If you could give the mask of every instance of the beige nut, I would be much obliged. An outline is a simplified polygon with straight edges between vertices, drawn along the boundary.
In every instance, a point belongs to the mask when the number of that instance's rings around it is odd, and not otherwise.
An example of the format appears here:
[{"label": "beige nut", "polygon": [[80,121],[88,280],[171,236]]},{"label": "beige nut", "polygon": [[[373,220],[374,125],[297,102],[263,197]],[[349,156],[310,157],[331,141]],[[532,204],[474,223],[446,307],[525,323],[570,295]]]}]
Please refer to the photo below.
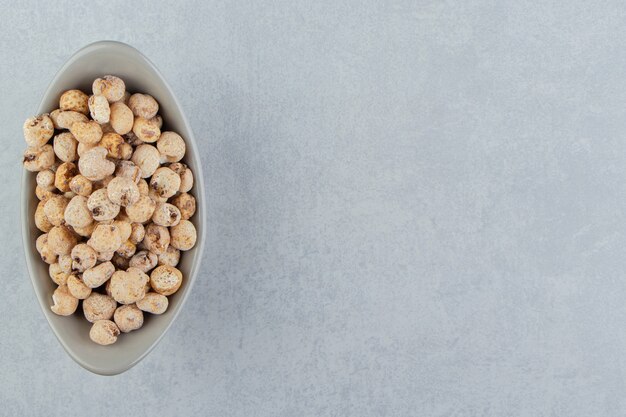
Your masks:
[{"label": "beige nut", "polygon": [[116,342],[119,335],[120,331],[116,324],[112,321],[108,320],[99,320],[94,323],[90,330],[89,335],[90,339],[94,342],[100,345],[110,345]]},{"label": "beige nut", "polygon": [[180,250],[185,251],[191,249],[195,245],[197,237],[197,233],[194,225],[188,220],[181,220],[179,224],[175,226],[170,229],[171,240],[170,244],[174,247]]},{"label": "beige nut", "polygon": [[107,187],[107,194],[110,201],[125,207],[135,204],[140,199],[140,194],[137,185],[132,179],[124,177],[116,177],[111,180]]},{"label": "beige nut", "polygon": [[107,251],[105,252],[98,252],[98,256],[97,258],[99,262],[104,262],[111,261],[115,253],[114,251]]},{"label": "beige nut", "polygon": [[53,251],[48,242],[48,233],[44,233],[37,238],[36,243],[36,248],[40,255],[43,261],[48,264],[52,264],[57,262],[57,255],[55,251]]},{"label": "beige nut", "polygon": [[[145,236],[145,229],[143,225],[143,224],[135,222],[131,224],[131,233],[129,236],[129,240],[136,245],[137,244],[143,240]],[[43,230],[41,230],[45,232],[47,231]]]},{"label": "beige nut", "polygon": [[97,122],[93,121],[89,121],[85,122],[77,121],[72,124],[70,131],[79,143],[83,143],[89,145],[97,144],[101,139],[103,135],[102,128]]},{"label": "beige nut", "polygon": [[132,161],[122,160],[117,163],[117,167],[115,172],[115,176],[128,178],[132,180],[134,183],[138,183],[141,178],[142,174],[141,169],[137,166]]},{"label": "beige nut", "polygon": [[61,96],[59,102],[59,106],[60,110],[65,111],[73,111],[85,114],[89,113],[88,99],[89,99],[88,95],[83,92],[79,90],[73,89],[64,92]]},{"label": "beige nut", "polygon": [[59,263],[58,262],[49,265],[49,275],[53,282],[60,286],[66,285],[69,274],[63,271]]},{"label": "beige nut", "polygon": [[75,233],[82,237],[90,237],[93,232],[93,231],[97,225],[98,224],[94,222],[84,227],[72,227]]},{"label": "beige nut", "polygon": [[53,251],[58,255],[66,255],[70,254],[72,249],[77,243],[77,237],[70,229],[65,226],[54,226],[48,233],[48,244]]},{"label": "beige nut", "polygon": [[145,179],[141,178],[138,182],[137,184],[138,184],[139,191],[141,195],[149,195],[150,190],[147,182]]},{"label": "beige nut", "polygon": [[149,278],[145,273],[137,268],[131,267],[126,271],[116,271],[111,278],[110,290],[113,298],[120,304],[131,304],[142,299],[145,295],[145,285]]},{"label": "beige nut", "polygon": [[28,147],[36,149],[42,147],[47,143],[54,133],[54,125],[52,119],[46,114],[29,118],[24,122],[23,129],[23,135]]},{"label": "beige nut", "polygon": [[95,250],[88,245],[84,243],[75,245],[71,252],[72,268],[74,271],[83,272],[94,267],[97,262],[97,254]]},{"label": "beige nut", "polygon": [[119,134],[115,133],[105,133],[98,145],[104,147],[108,152],[107,156],[110,158],[126,160],[130,159],[133,150],[131,145],[125,142],[123,138]]},{"label": "beige nut", "polygon": [[157,255],[151,252],[144,250],[138,252],[130,259],[129,266],[137,268],[146,273],[152,269],[157,266],[158,260]]},{"label": "beige nut", "polygon": [[168,306],[168,298],[164,295],[154,292],[148,292],[144,298],[136,303],[137,307],[141,310],[149,313],[158,315],[163,313],[167,310]]},{"label": "beige nut", "polygon": [[92,185],[91,181],[84,176],[79,174],[79,175],[74,176],[70,182],[69,186],[71,191],[79,195],[86,197],[90,196],[92,192]]},{"label": "beige nut", "polygon": [[182,220],[187,220],[192,217],[195,213],[196,209],[196,201],[194,197],[190,194],[184,192],[175,196],[172,200],[172,204],[177,207],[180,211]]},{"label": "beige nut", "polygon": [[118,227],[120,231],[120,235],[122,242],[124,242],[129,239],[132,231],[132,227],[130,221],[124,215],[123,217],[121,212],[120,215],[111,223]]},{"label": "beige nut", "polygon": [[143,316],[143,312],[134,304],[130,304],[128,305],[123,305],[117,308],[114,314],[114,320],[121,332],[126,333],[136,330],[142,327],[144,319]]},{"label": "beige nut", "polygon": [[64,221],[64,213],[69,201],[68,199],[62,196],[58,195],[54,195],[48,198],[44,206],[44,212],[49,222],[55,226],[60,226]]},{"label": "beige nut", "polygon": [[57,194],[52,191],[49,191],[39,186],[36,186],[35,191],[36,196],[41,202],[45,202],[52,197],[53,197],[59,194]]},{"label": "beige nut", "polygon": [[104,124],[109,122],[110,114],[110,109],[109,104],[106,98],[102,95],[92,95],[88,100],[88,104],[90,115],[93,120],[100,124]]},{"label": "beige nut", "polygon": [[120,135],[124,135],[130,132],[133,126],[134,118],[131,110],[122,102],[116,102],[111,105],[110,122],[109,122],[114,131]]},{"label": "beige nut", "polygon": [[116,250],[116,254],[126,259],[129,259],[135,254],[136,250],[136,245],[129,240],[127,240]]},{"label": "beige nut", "polygon": [[148,250],[158,255],[164,252],[167,248],[170,243],[170,234],[167,228],[162,226],[157,225],[151,222],[145,229],[145,237],[143,242],[147,250]]},{"label": "beige nut", "polygon": [[75,297],[80,300],[84,300],[91,294],[92,290],[90,287],[86,286],[80,278],[75,275],[70,275],[67,280],[67,286],[70,293]]},{"label": "beige nut", "polygon": [[120,212],[120,206],[109,199],[107,188],[103,188],[93,192],[87,202],[88,207],[94,220],[101,221],[113,220]]},{"label": "beige nut", "polygon": [[168,162],[173,163],[180,161],[184,157],[186,149],[185,142],[181,136],[174,132],[167,131],[161,133],[156,145],[161,157],[160,162],[164,163]]},{"label": "beige nut", "polygon": [[79,160],[78,166],[81,174],[91,181],[99,181],[113,174],[115,170],[115,164],[112,162],[106,159],[107,153],[108,153],[106,149],[102,147],[94,147],[83,154]]},{"label": "beige nut", "polygon": [[45,201],[40,201],[37,206],[34,217],[36,227],[43,232],[46,233],[50,231],[54,225],[48,221],[44,211]]},{"label": "beige nut", "polygon": [[23,158],[23,164],[25,169],[32,172],[36,172],[49,169],[55,164],[55,157],[52,145],[47,144],[37,148],[28,148],[24,151]]},{"label": "beige nut", "polygon": [[70,129],[75,122],[86,122],[89,120],[87,116],[81,113],[73,111],[64,111],[56,110],[50,115],[56,129]]},{"label": "beige nut", "polygon": [[49,191],[53,191],[55,188],[54,184],[55,176],[55,172],[49,169],[43,170],[38,172],[36,176],[36,184],[41,187]]},{"label": "beige nut", "polygon": [[152,271],[150,278],[150,286],[158,293],[167,296],[175,293],[180,288],[183,279],[182,274],[177,268],[167,265],[161,265]]},{"label": "beige nut", "polygon": [[159,203],[156,207],[154,213],[152,217],[152,221],[156,224],[162,226],[169,227],[177,225],[181,219],[181,214],[179,209],[175,206],[171,204],[167,203]]},{"label": "beige nut", "polygon": [[174,195],[179,190],[181,181],[179,175],[167,167],[161,167],[156,170],[152,176],[149,183],[151,189],[153,189],[157,195],[163,198],[168,198]]},{"label": "beige nut", "polygon": [[73,227],[79,228],[83,228],[94,222],[88,206],[88,200],[85,196],[77,195],[72,198],[66,207],[64,213],[64,219],[67,224]]},{"label": "beige nut", "polygon": [[194,180],[193,173],[186,164],[178,162],[169,165],[169,168],[178,174],[181,180],[180,186],[178,191],[183,192],[189,192],[193,186]]},{"label": "beige nut", "polygon": [[90,238],[86,243],[99,253],[113,252],[118,249],[122,242],[119,229],[117,226],[110,224],[99,224],[94,230]]},{"label": "beige nut", "polygon": [[99,287],[109,280],[115,271],[115,268],[111,261],[107,261],[88,269],[83,273],[82,277],[83,281],[87,286],[91,288],[95,288]]},{"label": "beige nut", "polygon": [[54,137],[53,144],[53,148],[54,152],[59,159],[64,162],[71,162],[75,161],[78,157],[77,149],[78,145],[78,142],[70,132],[62,132]]},{"label": "beige nut", "polygon": [[111,260],[117,271],[118,270],[126,270],[130,265],[129,261],[131,260],[129,258],[125,258],[116,253],[113,256]]},{"label": "beige nut", "polygon": [[170,245],[162,254],[158,255],[158,265],[168,265],[174,267],[178,265],[180,258],[180,251],[172,246]]},{"label": "beige nut", "polygon": [[57,169],[55,177],[55,187],[60,191],[64,193],[71,191],[70,186],[70,181],[78,174],[78,170],[75,164],[71,162],[63,162]]},{"label": "beige nut", "polygon": [[159,166],[160,162],[160,155],[158,151],[154,146],[146,144],[138,145],[131,158],[132,162],[140,168],[142,173],[142,178],[147,178],[153,175]]},{"label": "beige nut", "polygon": [[141,195],[140,196],[136,203],[127,207],[126,208],[126,213],[131,221],[132,222],[140,223],[144,223],[150,220],[153,214],[156,207],[156,204],[149,196]]},{"label": "beige nut", "polygon": [[131,95],[128,101],[128,106],[132,111],[135,116],[140,117],[147,119],[150,119],[156,116],[159,106],[156,100],[152,96],[145,94],[136,93],[136,94]]},{"label": "beige nut", "polygon": [[62,271],[68,274],[72,274],[72,263],[71,256],[69,255],[60,255],[58,256],[58,260],[57,262],[61,268]]},{"label": "beige nut", "polygon": [[52,296],[53,304],[51,307],[52,312],[58,315],[64,316],[68,316],[74,313],[78,306],[79,300],[70,293],[67,286],[63,285],[58,287],[54,292]]},{"label": "beige nut", "polygon": [[132,129],[133,133],[142,141],[146,143],[152,143],[156,142],[159,138],[161,133],[160,129],[157,125],[154,120],[148,119],[141,117],[136,117]]},{"label": "beige nut", "polygon": [[113,315],[117,305],[114,299],[107,295],[101,294],[93,291],[83,302],[83,311],[86,319],[92,323],[98,320],[103,320],[110,319]]},{"label": "beige nut", "polygon": [[124,96],[126,90],[124,81],[120,78],[112,75],[106,75],[101,78],[95,79],[92,85],[92,91],[94,95],[102,95],[111,103],[121,100]]}]

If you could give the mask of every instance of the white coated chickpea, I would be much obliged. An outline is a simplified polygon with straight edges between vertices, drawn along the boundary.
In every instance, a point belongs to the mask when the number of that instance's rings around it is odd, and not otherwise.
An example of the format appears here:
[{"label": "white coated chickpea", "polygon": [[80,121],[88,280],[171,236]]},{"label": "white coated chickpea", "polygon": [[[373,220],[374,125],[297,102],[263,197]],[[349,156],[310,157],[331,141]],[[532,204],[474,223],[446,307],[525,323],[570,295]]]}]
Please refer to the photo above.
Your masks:
[{"label": "white coated chickpea", "polygon": [[147,178],[153,175],[159,166],[160,162],[160,154],[156,147],[148,144],[142,144],[137,147],[131,157],[132,162],[141,169],[142,174],[142,178]]},{"label": "white coated chickpea", "polygon": [[89,99],[88,95],[81,91],[76,89],[72,89],[64,92],[61,96],[59,102],[59,107],[61,111],[73,111],[85,114],[89,114],[88,99]]},{"label": "white coated chickpea", "polygon": [[52,296],[53,303],[54,303],[51,307],[51,311],[57,315],[66,316],[73,314],[76,310],[78,306],[79,300],[70,293],[66,285],[62,285],[57,288],[54,292]]},{"label": "white coated chickpea", "polygon": [[28,147],[36,149],[40,148],[47,143],[54,133],[54,125],[52,119],[46,114],[28,118],[23,125],[23,134]]},{"label": "white coated chickpea", "polygon": [[184,140],[179,134],[169,131],[161,133],[156,145],[161,157],[160,162],[164,163],[168,162],[173,163],[180,161],[185,155],[186,147]]},{"label": "white coated chickpea", "polygon": [[126,91],[124,82],[121,78],[111,75],[105,75],[104,77],[95,79],[92,85],[92,91],[94,95],[102,95],[111,103],[118,101],[124,98],[125,91]]},{"label": "white coated chickpea", "polygon": [[64,213],[64,219],[67,224],[73,227],[83,228],[94,222],[88,205],[88,200],[86,197],[79,195],[75,195],[70,201],[66,207]]},{"label": "white coated chickpea", "polygon": [[169,302],[167,297],[163,295],[156,292],[148,292],[145,297],[136,303],[137,307],[142,310],[149,313],[158,315],[163,313],[167,310]]},{"label": "white coated chickpea", "polygon": [[78,148],[78,142],[74,136],[69,132],[62,132],[54,137],[53,143],[53,147],[55,155],[63,162],[71,162],[75,161],[78,157],[77,146]]},{"label": "white coated chickpea", "polygon": [[150,286],[158,293],[167,296],[175,293],[181,286],[183,277],[181,272],[177,268],[167,265],[161,265],[152,271],[150,278]]},{"label": "white coated chickpea", "polygon": [[[46,144],[39,148],[27,148],[23,155],[23,164],[25,169],[32,172],[36,172],[52,168],[55,162],[55,154],[52,145]],[[158,153],[155,147],[155,151]]]},{"label": "white coated chickpea", "polygon": [[123,207],[126,207],[134,204],[139,200],[140,196],[139,190],[136,183],[132,179],[124,177],[114,177],[107,186],[107,196],[110,201]]},{"label": "white coated chickpea", "polygon": [[88,100],[88,105],[91,118],[95,121],[100,124],[104,124],[109,122],[110,114],[110,109],[108,101],[103,95],[92,95]]},{"label": "white coated chickpea", "polygon": [[102,253],[113,252],[118,249],[122,242],[119,229],[117,226],[110,224],[99,224],[94,230],[90,238],[86,243],[98,252]]},{"label": "white coated chickpea", "polygon": [[194,225],[188,220],[181,220],[178,225],[171,227],[170,232],[171,239],[170,244],[174,247],[180,250],[185,251],[191,249],[195,245],[197,238],[197,233]]},{"label": "white coated chickpea", "polygon": [[87,244],[83,243],[80,243],[73,247],[71,253],[72,265],[72,269],[82,273],[89,269],[93,268],[97,262],[97,254],[95,250]]},{"label": "white coated chickpea", "polygon": [[95,322],[90,330],[89,335],[90,339],[94,342],[100,345],[110,345],[116,342],[119,335],[120,331],[116,324],[112,321],[108,320],[100,320]]},{"label": "white coated chickpea", "polygon": [[115,272],[115,268],[111,261],[107,261],[88,269],[84,272],[82,277],[85,284],[91,288],[96,288],[102,285],[110,279],[112,275]]},{"label": "white coated chickpea", "polygon": [[77,298],[77,299],[82,300],[86,299],[92,293],[92,289],[85,285],[81,279],[75,275],[70,275],[67,280],[67,286],[70,294]]},{"label": "white coated chickpea", "polygon": [[150,119],[156,116],[159,106],[156,100],[152,96],[145,94],[136,93],[136,94],[131,95],[128,101],[128,107],[133,111],[134,116],[141,117],[146,119]]},{"label": "white coated chickpea", "polygon": [[114,314],[114,320],[121,332],[126,333],[136,330],[142,327],[144,321],[143,312],[134,304],[130,304],[126,305],[123,305],[117,308]]},{"label": "white coated chickpea", "polygon": [[115,163],[106,159],[108,152],[104,147],[95,147],[85,152],[80,158],[78,164],[80,173],[91,181],[99,181],[113,174],[115,170]]},{"label": "white coated chickpea", "polygon": [[83,302],[83,312],[87,320],[92,323],[99,320],[106,320],[112,318],[117,305],[114,299],[108,295],[92,292]]},{"label": "white coated chickpea", "polygon": [[111,201],[108,196],[108,192],[107,188],[101,188],[101,189],[94,191],[87,200],[88,209],[89,209],[94,220],[101,221],[113,220],[120,212],[120,205],[117,204]]}]

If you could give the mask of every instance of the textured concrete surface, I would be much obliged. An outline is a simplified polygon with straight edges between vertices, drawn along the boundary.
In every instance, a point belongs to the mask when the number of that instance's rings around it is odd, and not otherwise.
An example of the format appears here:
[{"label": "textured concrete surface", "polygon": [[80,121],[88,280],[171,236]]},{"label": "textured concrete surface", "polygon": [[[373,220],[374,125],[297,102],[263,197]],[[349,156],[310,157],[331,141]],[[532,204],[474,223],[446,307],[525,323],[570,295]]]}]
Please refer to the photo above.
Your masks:
[{"label": "textured concrete surface", "polygon": [[[1,151],[0,226],[0,270],[4,295],[0,304],[0,416],[50,415],[387,416],[613,416],[626,414],[626,256],[626,51],[626,5],[622,2],[417,1],[379,2],[195,2],[177,6],[147,1],[69,2],[41,3],[1,1],[0,33]],[[207,185],[209,233],[202,276],[178,321],[153,353],[131,371],[111,379],[90,374],[71,361],[51,334],[34,298],[21,253],[18,212],[22,120],[33,112],[45,87],[65,59],[84,44],[101,39],[121,40],[136,46],[157,64],[175,89],[200,140]]]}]

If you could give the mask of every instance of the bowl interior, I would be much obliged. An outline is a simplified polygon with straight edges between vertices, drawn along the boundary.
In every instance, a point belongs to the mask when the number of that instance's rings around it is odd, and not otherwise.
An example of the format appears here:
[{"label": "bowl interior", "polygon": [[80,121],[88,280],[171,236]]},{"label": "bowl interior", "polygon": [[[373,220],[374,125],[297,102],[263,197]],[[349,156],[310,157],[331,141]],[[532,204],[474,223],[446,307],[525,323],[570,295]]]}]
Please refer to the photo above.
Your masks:
[{"label": "bowl interior", "polygon": [[164,314],[157,316],[146,313],[144,325],[140,330],[121,335],[115,344],[103,347],[92,342],[88,335],[91,324],[82,316],[82,304],[76,314],[68,317],[57,316],[51,312],[52,294],[56,286],[49,277],[47,264],[42,261],[35,247],[35,240],[41,233],[35,226],[33,219],[38,201],[34,193],[36,174],[24,171],[22,190],[22,222],[24,246],[28,268],[38,300],[51,327],[68,354],[81,365],[92,372],[108,375],[120,373],[133,366],[153,348],[173,322],[188,295],[198,270],[204,241],[204,192],[201,166],[193,134],[176,99],[168,85],[153,65],[135,49],[122,43],[105,41],[89,45],[72,56],[57,74],[41,101],[38,113],[49,112],[57,108],[60,95],[66,90],[78,88],[90,94],[92,81],[96,78],[108,74],[117,75],[123,79],[129,92],[142,92],[152,95],[159,103],[159,113],[165,122],[162,130],[177,131],[185,140],[188,147],[184,161],[194,172],[194,188],[190,191],[197,199],[197,213],[190,219],[197,228],[198,237],[196,246],[189,251],[181,253],[181,261],[178,267],[184,275],[183,284],[177,293],[169,297],[169,308]]}]

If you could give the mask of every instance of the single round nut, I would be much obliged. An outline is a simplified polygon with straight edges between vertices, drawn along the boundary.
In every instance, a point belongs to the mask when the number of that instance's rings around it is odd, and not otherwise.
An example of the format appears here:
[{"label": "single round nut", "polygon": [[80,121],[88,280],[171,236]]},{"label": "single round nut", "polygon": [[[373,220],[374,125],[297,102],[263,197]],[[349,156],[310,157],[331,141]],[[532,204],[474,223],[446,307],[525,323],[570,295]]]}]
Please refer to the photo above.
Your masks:
[{"label": "single round nut", "polygon": [[130,265],[129,261],[131,260],[129,258],[125,258],[116,253],[112,257],[111,261],[117,270],[127,270]]},{"label": "single round nut", "polygon": [[150,220],[156,208],[156,204],[149,196],[141,195],[140,196],[136,203],[126,207],[126,213],[131,221],[135,223],[144,223]]},{"label": "single round nut", "polygon": [[131,267],[126,271],[116,271],[111,278],[110,288],[112,297],[120,304],[131,304],[142,299],[145,295],[145,285],[149,278],[145,273],[137,268]]},{"label": "single round nut", "polygon": [[132,146],[125,142],[123,138],[119,134],[115,133],[107,133],[103,135],[103,136],[98,146],[101,146],[107,149],[108,154],[106,155],[110,158],[127,160],[131,158],[132,152]]},{"label": "single round nut", "polygon": [[131,158],[132,162],[140,168],[142,173],[142,178],[147,178],[153,175],[159,166],[160,162],[160,155],[158,151],[154,146],[146,144],[142,144],[137,147],[134,152]]},{"label": "single round nut", "polygon": [[45,170],[39,171],[36,176],[36,184],[41,187],[49,191],[53,191],[55,188],[54,184],[55,176],[55,172],[49,169]]},{"label": "single round nut", "polygon": [[151,252],[144,250],[138,252],[130,259],[129,266],[137,268],[146,273],[152,269],[157,266],[158,260],[157,255]]},{"label": "single round nut", "polygon": [[189,192],[193,186],[194,180],[193,176],[193,172],[189,169],[187,165],[183,163],[178,162],[169,165],[170,169],[178,174],[181,180],[180,186],[178,191],[183,192]]},{"label": "single round nut", "polygon": [[66,207],[64,213],[64,219],[67,224],[73,227],[83,228],[94,222],[88,206],[88,200],[85,196],[77,195],[72,198]]},{"label": "single round nut", "polygon": [[57,262],[57,255],[55,251],[53,251],[48,242],[48,233],[44,233],[37,238],[36,243],[36,248],[40,255],[42,259],[45,263],[52,264]]},{"label": "single round nut", "polygon": [[156,142],[159,138],[161,133],[160,129],[154,121],[150,119],[146,119],[142,117],[136,117],[132,129],[133,133],[142,141],[146,143],[151,143]]},{"label": "single round nut", "polygon": [[167,247],[166,251],[159,255],[158,256],[158,265],[168,265],[174,267],[178,265],[180,258],[180,251],[172,246],[171,245]]},{"label": "single round nut", "polygon": [[158,111],[159,107],[157,102],[152,96],[145,94],[136,93],[136,94],[131,95],[128,101],[128,106],[132,111],[135,116],[144,118],[149,119],[155,117]]},{"label": "single round nut", "polygon": [[107,188],[103,188],[93,192],[87,201],[87,205],[94,220],[101,221],[113,220],[117,216],[120,211],[120,206],[109,199]]},{"label": "single round nut", "polygon": [[170,229],[171,240],[170,244],[174,247],[180,250],[185,251],[191,249],[195,245],[197,237],[197,233],[195,228],[193,224],[188,220],[181,220],[178,225],[174,226]]},{"label": "single round nut", "polygon": [[71,162],[63,162],[57,169],[55,177],[55,187],[60,191],[64,193],[71,191],[70,186],[70,181],[78,174],[78,170],[75,164]]},{"label": "single round nut", "polygon": [[55,226],[48,232],[48,244],[53,251],[58,255],[66,255],[70,254],[72,249],[77,243],[77,239],[76,235],[65,226]]},{"label": "single round nut", "polygon": [[90,196],[92,192],[92,185],[91,181],[84,176],[79,174],[79,175],[74,176],[70,182],[69,186],[71,191],[79,195],[86,197]]},{"label": "single round nut", "polygon": [[166,131],[167,132],[162,132],[157,142],[157,148],[161,156],[160,162],[164,163],[168,162],[173,163],[180,161],[184,157],[186,149],[185,142],[181,136],[174,132]]},{"label": "single round nut", "polygon": [[122,243],[119,229],[117,226],[110,224],[99,224],[94,230],[90,238],[86,243],[98,252],[113,252],[119,248]]},{"label": "single round nut", "polygon": [[123,99],[125,92],[125,85],[124,81],[120,78],[112,75],[105,75],[104,77],[98,78],[93,82],[92,87],[92,91],[94,95],[103,95],[107,99],[109,103],[112,103]]},{"label": "single round nut", "polygon": [[28,147],[37,149],[43,146],[47,143],[54,133],[54,125],[52,119],[46,114],[28,118],[23,125],[23,135]]},{"label": "single round nut", "polygon": [[79,300],[83,300],[87,298],[91,293],[92,289],[84,284],[82,280],[75,275],[70,275],[67,280],[67,286],[70,293]]},{"label": "single round nut", "polygon": [[135,222],[131,224],[131,233],[129,237],[129,240],[136,245],[137,244],[143,240],[145,236],[145,229],[143,225],[143,224]]},{"label": "single round nut", "polygon": [[119,177],[123,177],[131,179],[134,183],[138,183],[141,178],[142,174],[141,169],[137,166],[132,161],[122,160],[117,163],[117,167],[115,173],[115,175]]},{"label": "single round nut", "polygon": [[116,250],[116,254],[122,257],[122,258],[129,259],[135,254],[136,250],[136,245],[129,240],[127,240]]},{"label": "single round nut", "polygon": [[111,261],[107,261],[88,269],[83,273],[82,277],[83,281],[87,286],[91,288],[95,288],[99,287],[109,280],[115,271],[115,268]]},{"label": "single round nut", "polygon": [[88,145],[97,144],[101,139],[103,135],[102,128],[97,122],[93,121],[88,121],[84,122],[78,121],[73,123],[70,129],[71,134],[74,136],[79,143],[84,143]]},{"label": "single round nut", "polygon": [[174,195],[179,190],[181,181],[179,175],[177,174],[169,168],[165,167],[161,167],[156,170],[152,176],[149,185],[161,198],[168,198]]},{"label": "single round nut", "polygon": [[63,271],[59,263],[58,262],[49,265],[49,275],[53,282],[60,286],[66,285],[69,274]]},{"label": "single round nut", "polygon": [[94,342],[100,345],[110,345],[116,342],[119,335],[120,331],[116,324],[112,321],[108,320],[100,320],[95,322],[90,330],[89,335],[90,339]]},{"label": "single round nut", "polygon": [[45,202],[52,197],[53,197],[59,194],[57,194],[52,191],[49,191],[39,186],[36,186],[35,191],[36,196],[41,202]]},{"label": "single round nut", "polygon": [[156,207],[154,213],[152,217],[152,221],[156,224],[162,226],[169,227],[177,225],[181,219],[181,213],[179,209],[175,206],[171,204],[167,203],[159,203]]},{"label": "single round nut", "polygon": [[140,194],[136,183],[131,179],[124,177],[116,177],[111,180],[107,187],[107,194],[110,201],[125,207],[135,204],[140,199]]},{"label": "single round nut", "polygon": [[90,237],[93,232],[93,231],[97,225],[98,224],[94,222],[84,227],[72,227],[75,233],[82,237]]},{"label": "single round nut", "polygon": [[98,320],[105,320],[110,319],[113,315],[117,305],[114,299],[107,295],[101,294],[93,291],[83,302],[83,311],[86,319],[92,323]]},{"label": "single round nut", "polygon": [[177,207],[180,211],[181,215],[181,219],[186,220],[190,218],[195,214],[196,208],[196,201],[194,197],[190,194],[184,192],[175,196],[172,200],[172,204]]},{"label": "single round nut", "polygon": [[53,148],[54,152],[59,159],[64,162],[71,162],[75,161],[78,157],[77,149],[78,145],[78,142],[70,132],[62,132],[54,137],[53,144]]},{"label": "single round nut", "polygon": [[133,128],[134,118],[131,110],[122,102],[117,102],[110,105],[110,119],[109,123],[115,132],[121,135],[127,134]]},{"label": "single round nut", "polygon": [[52,296],[53,302],[54,303],[51,307],[52,312],[58,315],[64,316],[68,316],[74,313],[78,306],[78,299],[72,295],[69,291],[67,286],[63,285],[58,287],[54,292]]},{"label": "single round nut", "polygon": [[91,181],[98,181],[103,179],[110,175],[112,175],[115,170],[115,164],[107,159],[106,158],[108,151],[102,147],[94,147],[83,154],[79,160],[78,164],[80,173]]},{"label": "single round nut", "polygon": [[175,293],[181,286],[183,277],[181,272],[177,268],[167,265],[160,265],[150,274],[150,286],[158,293],[167,296]]},{"label": "single round nut", "polygon": [[49,222],[55,226],[60,226],[64,221],[64,213],[67,206],[69,202],[69,200],[62,196],[58,195],[54,195],[48,198],[44,206],[44,212]]},{"label": "single round nut", "polygon": [[36,227],[43,232],[47,233],[51,230],[54,225],[48,221],[44,211],[45,201],[40,201],[37,206],[34,217]]},{"label": "single round nut", "polygon": [[55,157],[53,147],[48,144],[38,148],[27,148],[23,155],[23,164],[25,169],[32,172],[36,172],[49,169],[55,164]]},{"label": "single round nut", "polygon": [[154,314],[162,314],[167,310],[168,306],[168,298],[164,295],[154,292],[148,292],[144,298],[136,303],[137,307],[141,310]]},{"label": "single round nut", "polygon": [[70,129],[75,122],[86,122],[89,120],[87,116],[81,113],[73,111],[64,111],[56,110],[50,115],[56,129]]},{"label": "single round nut", "polygon": [[105,96],[99,95],[92,95],[88,100],[88,105],[90,114],[93,120],[100,124],[104,124],[109,122],[110,114],[110,109],[109,104]]},{"label": "single round nut", "polygon": [[64,92],[61,96],[59,102],[59,106],[60,110],[65,111],[73,111],[78,112],[84,114],[89,114],[89,109],[88,102],[89,98],[87,94],[79,90],[74,89]]},{"label": "single round nut", "polygon": [[97,262],[97,254],[95,250],[88,245],[84,243],[75,245],[71,252],[72,268],[74,271],[83,272],[94,267]]},{"label": "single round nut", "polygon": [[141,310],[134,304],[127,305],[123,305],[117,308],[114,314],[114,320],[118,327],[123,333],[127,333],[138,329],[142,327],[144,319],[142,310]]},{"label": "single round nut", "polygon": [[124,242],[129,239],[132,231],[132,227],[130,221],[124,216],[120,215],[111,223],[118,227],[120,231],[120,235],[122,242]]},{"label": "single round nut", "polygon": [[164,252],[167,248],[170,243],[170,233],[166,227],[157,225],[151,222],[145,229],[145,237],[143,242],[147,250],[148,250],[158,255]]}]

